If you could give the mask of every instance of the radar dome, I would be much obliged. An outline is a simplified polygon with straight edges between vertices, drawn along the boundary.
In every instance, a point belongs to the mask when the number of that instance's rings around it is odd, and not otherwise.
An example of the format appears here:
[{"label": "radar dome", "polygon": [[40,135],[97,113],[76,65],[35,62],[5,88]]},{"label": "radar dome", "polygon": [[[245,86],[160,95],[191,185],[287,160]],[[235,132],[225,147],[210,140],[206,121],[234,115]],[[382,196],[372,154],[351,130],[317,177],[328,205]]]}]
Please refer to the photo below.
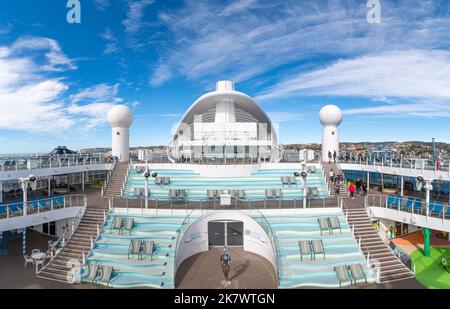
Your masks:
[{"label": "radar dome", "polygon": [[326,105],[320,110],[319,117],[321,124],[325,126],[337,126],[341,124],[343,117],[342,112],[340,108],[334,105]]},{"label": "radar dome", "polygon": [[107,118],[109,123],[113,128],[116,127],[122,127],[127,128],[131,126],[133,119],[132,113],[128,106],[124,105],[116,105],[109,110]]}]

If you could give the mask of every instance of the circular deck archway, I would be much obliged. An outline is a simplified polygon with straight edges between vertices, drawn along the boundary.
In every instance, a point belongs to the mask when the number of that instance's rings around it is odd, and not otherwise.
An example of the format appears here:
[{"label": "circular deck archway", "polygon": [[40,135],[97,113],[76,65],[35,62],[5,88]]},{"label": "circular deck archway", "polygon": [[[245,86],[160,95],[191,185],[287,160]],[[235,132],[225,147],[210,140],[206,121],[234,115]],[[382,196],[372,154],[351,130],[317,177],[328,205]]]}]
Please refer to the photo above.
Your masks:
[{"label": "circular deck archway", "polygon": [[[195,220],[180,237],[176,251],[174,281],[175,287],[186,288],[224,288],[220,285],[223,278],[219,258],[222,247],[211,246],[209,229],[209,222],[225,221],[242,222],[243,226],[242,233],[242,246],[231,247],[230,251],[234,256],[230,273],[232,281],[231,288],[277,288],[277,259],[274,246],[269,236],[263,228],[255,219],[240,211],[219,210],[202,216]],[[263,287],[261,282],[265,282]]]}]

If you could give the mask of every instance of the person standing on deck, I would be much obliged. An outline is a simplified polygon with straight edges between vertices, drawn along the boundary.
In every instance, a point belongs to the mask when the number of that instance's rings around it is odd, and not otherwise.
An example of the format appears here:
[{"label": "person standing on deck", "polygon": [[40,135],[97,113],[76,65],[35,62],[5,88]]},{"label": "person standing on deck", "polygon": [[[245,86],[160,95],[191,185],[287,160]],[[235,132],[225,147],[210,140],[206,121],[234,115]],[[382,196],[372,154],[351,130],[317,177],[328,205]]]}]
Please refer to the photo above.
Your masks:
[{"label": "person standing on deck", "polygon": [[229,253],[228,252],[227,247],[224,247],[222,254],[220,255],[220,259],[221,265],[225,280],[225,284],[229,284],[229,274],[231,261],[231,257]]},{"label": "person standing on deck", "polygon": [[328,151],[328,155],[329,163],[331,163],[332,155],[331,151]]},{"label": "person standing on deck", "polygon": [[337,155],[336,150],[334,150],[333,155],[333,159],[335,164],[336,163],[336,159]]},{"label": "person standing on deck", "polygon": [[350,197],[353,199],[354,199],[355,187],[355,185],[351,182],[348,188],[348,189],[350,193]]}]

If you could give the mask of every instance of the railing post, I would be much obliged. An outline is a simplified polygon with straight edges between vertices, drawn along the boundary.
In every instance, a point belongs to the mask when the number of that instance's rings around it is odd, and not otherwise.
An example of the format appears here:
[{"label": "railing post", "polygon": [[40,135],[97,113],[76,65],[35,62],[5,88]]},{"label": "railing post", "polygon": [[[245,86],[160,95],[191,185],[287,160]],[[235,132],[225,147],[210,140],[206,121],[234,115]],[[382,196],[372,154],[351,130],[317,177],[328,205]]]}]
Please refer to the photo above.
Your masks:
[{"label": "railing post", "polygon": [[93,249],[94,245],[92,235],[90,238],[90,245],[91,251]]}]

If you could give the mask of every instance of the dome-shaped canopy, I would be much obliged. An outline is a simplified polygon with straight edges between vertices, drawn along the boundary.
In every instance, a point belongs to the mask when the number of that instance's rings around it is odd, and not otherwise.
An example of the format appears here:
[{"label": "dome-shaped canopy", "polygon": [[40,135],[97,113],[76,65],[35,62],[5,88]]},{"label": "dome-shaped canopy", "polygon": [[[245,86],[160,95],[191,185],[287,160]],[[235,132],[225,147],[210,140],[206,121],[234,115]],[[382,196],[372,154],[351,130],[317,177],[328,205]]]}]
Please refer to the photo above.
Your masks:
[{"label": "dome-shaped canopy", "polygon": [[319,114],[319,119],[322,125],[325,126],[337,126],[341,124],[343,117],[342,112],[340,108],[334,105],[325,105],[321,110]]},{"label": "dome-shaped canopy", "polygon": [[234,107],[236,110],[236,122],[241,122],[239,118],[251,119],[256,122],[261,123],[271,124],[271,120],[258,103],[254,101],[251,97],[241,92],[234,90],[234,84],[230,81],[219,81],[216,86],[216,91],[210,92],[205,94],[196,100],[190,107],[183,116],[181,121],[175,133],[174,140],[176,138],[180,130],[192,124],[196,115],[203,115],[215,109],[218,102],[226,100],[234,103]]},{"label": "dome-shaped canopy", "polygon": [[125,128],[130,127],[133,121],[133,116],[131,111],[128,106],[124,105],[116,105],[109,110],[107,119],[111,127],[123,127]]}]

